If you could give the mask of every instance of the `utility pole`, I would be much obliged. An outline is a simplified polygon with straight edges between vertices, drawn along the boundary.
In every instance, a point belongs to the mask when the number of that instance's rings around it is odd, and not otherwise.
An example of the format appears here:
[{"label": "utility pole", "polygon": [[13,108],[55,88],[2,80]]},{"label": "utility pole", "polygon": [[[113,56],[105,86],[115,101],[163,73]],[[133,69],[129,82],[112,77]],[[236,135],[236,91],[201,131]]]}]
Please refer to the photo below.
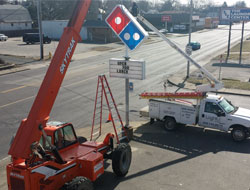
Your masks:
[{"label": "utility pole", "polygon": [[[190,0],[190,13],[189,28],[189,38],[188,43],[190,46],[191,40],[192,26],[192,22],[193,8],[193,2],[194,1]],[[187,74],[186,78],[189,78],[190,72],[190,63],[191,62],[187,61]]]},{"label": "utility pole", "polygon": [[43,52],[43,40],[42,27],[41,16],[42,18],[41,14],[42,16],[41,11],[41,4],[40,0],[37,0],[37,14],[38,22],[39,30],[40,46],[40,59],[41,61],[44,57]]}]

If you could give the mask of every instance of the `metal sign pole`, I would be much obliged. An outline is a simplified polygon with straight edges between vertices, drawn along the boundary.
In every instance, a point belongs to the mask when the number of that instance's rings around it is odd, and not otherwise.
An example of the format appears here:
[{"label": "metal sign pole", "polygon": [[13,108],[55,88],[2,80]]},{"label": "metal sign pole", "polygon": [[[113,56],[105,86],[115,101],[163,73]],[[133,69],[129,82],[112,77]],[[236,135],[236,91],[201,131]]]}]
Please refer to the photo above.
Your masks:
[{"label": "metal sign pole", "polygon": [[240,64],[241,64],[242,58],[242,48],[243,44],[244,32],[244,20],[242,23],[242,32],[241,39],[240,50],[239,63]]},{"label": "metal sign pole", "polygon": [[[191,0],[190,3],[190,15],[189,30],[189,38],[188,43],[190,46],[191,40],[192,26],[192,21],[193,7],[193,1]],[[188,59],[187,64],[187,74],[186,78],[189,78],[190,72],[190,63]]]},{"label": "metal sign pole", "polygon": [[225,63],[226,62],[227,64],[229,56],[230,52],[230,48],[231,38],[231,33],[232,25],[232,21],[230,20],[229,32],[228,43],[227,55]]},{"label": "metal sign pole", "polygon": [[[126,120],[125,127],[129,127],[129,80],[127,77],[125,80],[125,97],[126,109],[125,113],[126,111]],[[126,45],[125,54],[125,60],[129,60],[130,58],[128,54],[128,48]]]}]

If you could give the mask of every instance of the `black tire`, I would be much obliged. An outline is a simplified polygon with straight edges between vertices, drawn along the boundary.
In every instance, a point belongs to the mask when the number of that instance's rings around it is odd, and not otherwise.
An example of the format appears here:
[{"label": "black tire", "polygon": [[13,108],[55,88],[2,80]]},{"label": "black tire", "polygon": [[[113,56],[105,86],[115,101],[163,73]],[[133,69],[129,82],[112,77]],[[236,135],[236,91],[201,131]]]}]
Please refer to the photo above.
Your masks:
[{"label": "black tire", "polygon": [[154,118],[150,118],[150,124],[153,124],[155,122]]},{"label": "black tire", "polygon": [[120,143],[114,151],[113,150],[112,157],[112,168],[114,172],[117,176],[122,177],[126,175],[127,174],[130,167],[132,155],[131,148],[129,144],[125,143]]},{"label": "black tire", "polygon": [[177,129],[177,124],[174,118],[168,117],[166,117],[164,121],[164,128],[168,131],[173,131]]},{"label": "black tire", "polygon": [[246,129],[245,131],[244,127],[240,127],[240,126],[238,127],[234,127],[232,131],[231,130],[231,135],[234,141],[239,142],[241,142],[245,140],[247,135],[246,133]]},{"label": "black tire", "polygon": [[82,176],[79,176],[75,178],[71,181],[63,186],[62,190],[94,190],[92,182],[87,178]]}]

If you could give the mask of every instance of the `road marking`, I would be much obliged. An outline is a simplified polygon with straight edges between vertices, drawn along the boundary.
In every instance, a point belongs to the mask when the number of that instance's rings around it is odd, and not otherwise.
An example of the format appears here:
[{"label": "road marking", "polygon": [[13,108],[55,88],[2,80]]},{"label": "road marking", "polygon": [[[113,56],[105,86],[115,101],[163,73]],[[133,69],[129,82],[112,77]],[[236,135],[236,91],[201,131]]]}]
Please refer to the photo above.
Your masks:
[{"label": "road marking", "polygon": [[27,87],[28,86],[21,86],[19,87],[7,90],[1,92],[2,94],[14,91],[20,89]]},{"label": "road marking", "polygon": [[11,156],[8,156],[0,160],[0,163],[5,160],[9,159]]},{"label": "road marking", "polygon": [[[63,86],[63,87],[67,87],[75,85],[80,83],[85,82],[89,80],[97,78],[96,76],[92,77],[91,77],[87,79],[86,79],[73,83]],[[109,73],[107,72],[108,73],[103,73],[105,74]]]},{"label": "road marking", "polygon": [[20,100],[18,100],[14,102],[0,106],[0,109],[14,104],[25,101],[26,100],[30,99],[36,96],[31,96]]},{"label": "road marking", "polygon": [[[14,104],[25,101],[26,100],[30,99],[36,96],[31,96],[20,100],[18,100],[14,102],[0,106],[0,109]],[[85,82],[92,79],[97,78],[95,75],[94,77],[90,77],[90,78],[79,81],[68,85],[62,86],[62,88],[65,87],[67,87],[75,85],[80,83]],[[26,87],[28,86],[22,86],[20,87],[16,87],[18,88],[7,90],[0,93],[5,93],[19,89]],[[108,72],[104,73],[102,74],[107,74]]]}]

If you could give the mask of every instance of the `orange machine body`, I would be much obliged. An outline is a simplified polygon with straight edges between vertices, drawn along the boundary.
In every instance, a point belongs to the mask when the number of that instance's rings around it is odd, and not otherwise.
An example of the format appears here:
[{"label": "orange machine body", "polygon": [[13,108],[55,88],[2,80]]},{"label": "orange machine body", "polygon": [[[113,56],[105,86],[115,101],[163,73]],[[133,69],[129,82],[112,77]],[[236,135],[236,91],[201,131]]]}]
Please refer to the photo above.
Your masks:
[{"label": "orange machine body", "polygon": [[[55,126],[47,125],[44,129],[51,144],[56,147],[65,163],[62,164],[57,162],[55,158],[45,161],[41,159],[37,155],[33,155],[32,159],[17,163],[10,163],[7,167],[8,189],[29,190],[40,189],[53,190],[58,189],[77,176],[84,176],[94,182],[100,175],[104,173],[104,159],[103,155],[108,151],[108,138],[113,137],[109,133],[103,143],[93,142],[88,141],[81,143],[79,143],[72,124],[66,123]],[[42,144],[48,157],[53,157],[50,151],[46,149],[48,145],[42,136],[39,142]],[[63,131],[64,135],[63,139],[64,144],[63,146],[58,143],[59,139],[59,131]],[[70,142],[65,143],[66,139]]]}]

